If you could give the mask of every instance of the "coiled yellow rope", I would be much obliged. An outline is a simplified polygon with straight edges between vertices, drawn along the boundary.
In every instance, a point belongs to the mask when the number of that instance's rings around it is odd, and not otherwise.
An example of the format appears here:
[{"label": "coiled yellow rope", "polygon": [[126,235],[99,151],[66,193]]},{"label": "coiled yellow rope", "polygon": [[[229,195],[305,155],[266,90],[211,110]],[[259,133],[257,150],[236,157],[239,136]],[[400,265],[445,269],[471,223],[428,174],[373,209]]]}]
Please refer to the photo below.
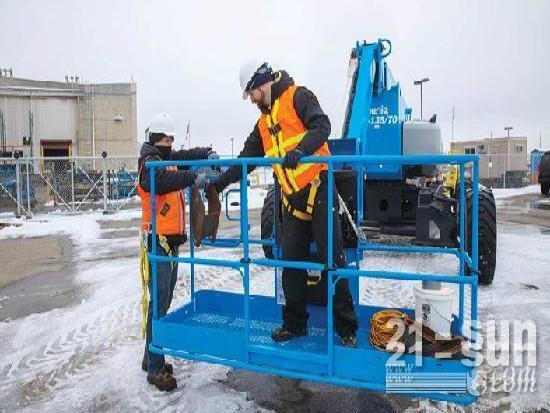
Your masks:
[{"label": "coiled yellow rope", "polygon": [[[401,320],[404,326],[411,325],[414,321],[403,312],[396,310],[383,310],[374,314],[371,318],[371,328],[369,338],[371,343],[374,347],[382,350],[386,350],[388,344],[398,331],[398,323],[390,322],[392,320]],[[397,337],[398,341],[403,340],[403,337]]]}]

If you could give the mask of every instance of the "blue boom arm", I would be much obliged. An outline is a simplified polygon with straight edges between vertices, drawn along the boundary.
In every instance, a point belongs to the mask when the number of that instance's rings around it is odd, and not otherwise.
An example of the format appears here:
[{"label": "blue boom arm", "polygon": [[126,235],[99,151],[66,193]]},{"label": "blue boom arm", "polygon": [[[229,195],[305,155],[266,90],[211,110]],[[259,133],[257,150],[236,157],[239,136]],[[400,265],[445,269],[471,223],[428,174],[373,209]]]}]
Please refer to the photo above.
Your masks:
[{"label": "blue boom arm", "polygon": [[[361,155],[399,155],[403,154],[402,135],[402,123],[411,115],[402,97],[399,83],[395,81],[385,59],[391,52],[391,41],[384,39],[379,39],[377,43],[356,43],[350,58],[350,65],[355,68],[349,96],[342,138],[356,140],[355,145],[347,145],[334,142],[332,146],[338,154],[349,154],[350,148],[355,147],[355,153]],[[395,164],[366,164],[365,169],[368,179],[402,179],[402,166]],[[347,147],[342,151],[337,149],[340,145]]]}]

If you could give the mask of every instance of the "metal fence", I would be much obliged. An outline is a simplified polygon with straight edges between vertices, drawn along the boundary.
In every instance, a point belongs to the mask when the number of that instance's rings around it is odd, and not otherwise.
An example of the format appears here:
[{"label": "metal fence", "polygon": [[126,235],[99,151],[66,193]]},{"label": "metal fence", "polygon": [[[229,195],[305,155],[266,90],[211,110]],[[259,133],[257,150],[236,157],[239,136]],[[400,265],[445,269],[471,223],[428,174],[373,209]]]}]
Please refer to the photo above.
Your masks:
[{"label": "metal fence", "polygon": [[57,211],[72,213],[85,210],[101,210],[108,212],[137,207],[139,203],[137,196],[137,157],[36,157],[32,158],[10,158],[0,159],[0,211],[5,212],[13,211],[18,216],[30,216],[34,213]]},{"label": "metal fence", "polygon": [[480,182],[489,187],[504,188],[521,187],[530,184],[532,179],[528,171],[529,159],[528,154],[524,153],[518,154],[479,154]]},{"label": "metal fence", "polygon": [[[34,213],[56,211],[73,213],[85,210],[102,210],[108,213],[139,206],[137,195],[137,157],[108,157],[58,157],[0,158],[0,212],[13,212],[18,216],[30,216]],[[500,154],[479,154],[480,182],[489,187],[501,188],[520,187],[537,182],[536,175],[529,173],[529,162],[525,154],[512,155]],[[270,168],[257,168],[248,178],[251,186],[265,187],[274,183]]]},{"label": "metal fence", "polygon": [[[17,216],[30,216],[34,213],[61,212],[73,213],[89,210],[101,210],[107,213],[139,207],[141,202],[137,196],[137,157],[34,157],[30,158],[0,158],[0,212],[13,212]],[[258,168],[250,174],[248,181],[251,187],[267,187],[273,184],[272,171],[268,168]]]}]

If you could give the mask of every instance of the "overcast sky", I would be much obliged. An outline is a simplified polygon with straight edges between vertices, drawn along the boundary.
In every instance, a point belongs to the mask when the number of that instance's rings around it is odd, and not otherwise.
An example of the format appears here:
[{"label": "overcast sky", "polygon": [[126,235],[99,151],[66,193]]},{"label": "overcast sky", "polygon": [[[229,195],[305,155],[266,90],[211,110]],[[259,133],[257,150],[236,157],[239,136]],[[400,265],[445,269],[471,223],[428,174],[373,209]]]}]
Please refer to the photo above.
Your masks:
[{"label": "overcast sky", "polygon": [[255,57],[268,59],[275,68],[285,68],[298,83],[312,89],[332,121],[334,137],[340,135],[349,53],[356,40],[376,41],[379,37],[389,38],[394,46],[388,61],[408,104],[418,117],[420,102],[418,87],[413,86],[413,80],[423,77],[431,78],[424,90],[424,114],[437,113],[445,142],[450,142],[452,106],[455,110],[455,140],[504,135],[503,126],[514,126],[513,135],[528,136],[530,149],[538,144],[540,131],[546,148],[550,146],[550,1],[377,1],[280,1],[274,2],[242,1],[63,1],[0,1],[0,67],[12,67],[16,77],[63,81],[65,74],[77,75],[91,82],[115,82],[136,80],[138,89],[138,130],[140,138],[151,116],[158,111],[167,111],[175,119],[182,144],[187,120],[191,121],[192,145],[213,143],[220,153],[230,153],[230,137],[235,137],[235,151],[239,148],[257,120],[258,110],[249,103],[242,101],[238,83],[240,62]]}]

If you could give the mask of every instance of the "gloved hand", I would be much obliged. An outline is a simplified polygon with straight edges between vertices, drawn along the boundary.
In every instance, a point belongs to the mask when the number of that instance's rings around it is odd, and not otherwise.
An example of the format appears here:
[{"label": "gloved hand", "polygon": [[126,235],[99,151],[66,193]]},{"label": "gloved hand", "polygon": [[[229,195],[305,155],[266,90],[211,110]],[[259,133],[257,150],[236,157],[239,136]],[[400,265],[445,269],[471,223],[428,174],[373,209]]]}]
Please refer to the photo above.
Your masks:
[{"label": "gloved hand", "polygon": [[206,174],[203,172],[198,174],[195,180],[195,185],[200,189],[204,189],[206,185],[207,177],[206,179]]},{"label": "gloved hand", "polygon": [[217,155],[217,152],[212,150],[211,149],[209,153],[208,151],[208,159],[219,159],[220,157],[218,153]]},{"label": "gloved hand", "polygon": [[225,185],[216,178],[216,179],[209,181],[206,185],[206,192],[209,192],[210,188],[213,186],[218,194],[222,192],[225,187]]},{"label": "gloved hand", "polygon": [[305,155],[302,151],[298,149],[294,149],[286,154],[283,161],[282,165],[284,168],[295,169],[297,166],[300,159]]}]

